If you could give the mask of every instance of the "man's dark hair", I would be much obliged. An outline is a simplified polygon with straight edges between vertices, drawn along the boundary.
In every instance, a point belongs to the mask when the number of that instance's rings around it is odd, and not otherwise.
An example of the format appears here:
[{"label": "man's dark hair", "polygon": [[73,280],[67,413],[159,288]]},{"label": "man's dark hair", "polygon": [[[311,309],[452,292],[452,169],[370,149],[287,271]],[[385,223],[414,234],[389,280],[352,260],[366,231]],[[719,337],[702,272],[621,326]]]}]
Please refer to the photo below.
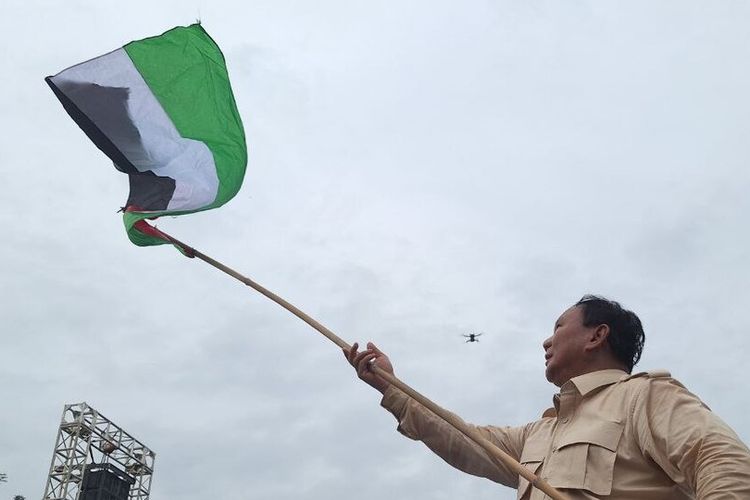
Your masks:
[{"label": "man's dark hair", "polygon": [[630,373],[639,360],[641,356],[645,341],[645,336],[641,322],[637,315],[631,311],[625,309],[617,302],[596,295],[585,295],[574,305],[581,307],[583,315],[583,325],[587,327],[598,326],[604,324],[608,325],[610,330],[607,340],[615,357],[626,365]]}]

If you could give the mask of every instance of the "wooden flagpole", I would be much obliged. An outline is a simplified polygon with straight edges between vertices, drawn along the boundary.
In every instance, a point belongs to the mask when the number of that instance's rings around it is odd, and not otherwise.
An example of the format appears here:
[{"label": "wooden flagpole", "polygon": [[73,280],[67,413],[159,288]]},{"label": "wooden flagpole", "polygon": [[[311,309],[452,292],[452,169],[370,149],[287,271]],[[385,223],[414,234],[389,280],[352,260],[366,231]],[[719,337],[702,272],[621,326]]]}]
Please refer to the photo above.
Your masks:
[{"label": "wooden flagpole", "polygon": [[[416,391],[393,375],[385,371],[376,365],[372,365],[371,370],[410,396],[485,450],[488,454],[497,464],[506,466],[526,479],[535,487],[542,491],[554,500],[570,500],[565,496],[546,481],[536,475],[484,437],[478,431]],[[231,276],[275,302],[299,318],[344,350],[349,350],[351,346],[323,325],[286,300],[257,283],[225,265],[200,252],[153,226],[148,225],[145,221],[138,221],[137,228],[142,231],[157,237],[165,239],[180,249],[186,256],[191,258],[196,257]]]}]

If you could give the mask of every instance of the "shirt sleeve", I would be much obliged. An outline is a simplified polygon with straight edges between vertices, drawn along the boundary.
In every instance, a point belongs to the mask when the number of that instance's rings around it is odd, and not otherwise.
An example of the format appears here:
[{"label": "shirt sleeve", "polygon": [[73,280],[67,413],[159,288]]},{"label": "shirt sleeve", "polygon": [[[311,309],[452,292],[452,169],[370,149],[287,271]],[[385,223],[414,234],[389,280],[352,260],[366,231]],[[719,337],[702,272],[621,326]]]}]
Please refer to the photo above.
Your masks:
[{"label": "shirt sleeve", "polygon": [[[497,464],[482,448],[449,424],[394,386],[390,386],[386,391],[381,402],[382,406],[393,414],[399,422],[398,431],[410,439],[422,441],[425,445],[449,464],[460,470],[473,475],[483,477],[513,488],[518,487],[518,474],[501,464]],[[520,458],[527,432],[526,427],[509,427],[475,426],[467,424],[477,430],[487,439],[516,460]]]},{"label": "shirt sleeve", "polygon": [[682,488],[696,495],[697,500],[737,500],[750,498],[750,450],[728,426],[694,395],[674,379],[665,377],[651,379],[635,400],[633,421],[641,449],[649,456]]}]

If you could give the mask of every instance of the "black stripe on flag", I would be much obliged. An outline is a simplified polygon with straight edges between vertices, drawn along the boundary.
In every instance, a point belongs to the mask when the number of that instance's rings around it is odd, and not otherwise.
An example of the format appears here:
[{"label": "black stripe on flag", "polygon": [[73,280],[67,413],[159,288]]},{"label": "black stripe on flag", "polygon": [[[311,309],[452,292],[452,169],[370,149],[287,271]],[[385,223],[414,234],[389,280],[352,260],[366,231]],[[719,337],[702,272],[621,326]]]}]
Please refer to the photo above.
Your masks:
[{"label": "black stripe on flag", "polygon": [[[139,172],[136,168],[92,120],[89,116],[82,111],[52,80],[52,77],[46,77],[45,80],[61,103],[64,108],[69,115],[84,132],[95,145],[99,149],[112,160],[117,169],[129,174],[135,174]],[[115,91],[107,93],[112,97],[116,95]],[[125,100],[127,100],[127,94],[126,89],[121,89],[125,94]]]},{"label": "black stripe on flag", "polygon": [[[132,123],[127,110],[128,88],[106,87],[91,83],[65,82],[63,90],[49,77],[45,77],[46,81],[68,114],[100,150],[111,159],[117,169],[129,175],[130,181],[130,193],[126,207],[135,207],[139,211],[157,211],[166,210],[176,187],[175,180],[169,177],[158,176],[152,171],[140,172],[102,129],[116,137],[119,143],[126,145],[129,151],[142,153],[138,156],[147,157],[138,130]],[[74,102],[69,95],[75,98]]]},{"label": "black stripe on flag", "polygon": [[168,177],[164,177],[158,176],[151,171],[129,175],[130,187],[130,193],[126,207],[133,207],[139,211],[157,211],[166,210],[175,190],[175,179]]}]

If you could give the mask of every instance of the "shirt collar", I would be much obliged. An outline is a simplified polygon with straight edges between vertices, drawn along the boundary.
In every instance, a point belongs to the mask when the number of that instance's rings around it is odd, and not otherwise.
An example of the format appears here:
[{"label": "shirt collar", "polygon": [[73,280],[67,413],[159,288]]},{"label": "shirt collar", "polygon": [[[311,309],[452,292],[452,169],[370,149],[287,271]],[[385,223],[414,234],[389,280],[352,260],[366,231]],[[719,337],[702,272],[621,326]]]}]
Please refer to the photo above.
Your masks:
[{"label": "shirt collar", "polygon": [[617,369],[606,369],[585,374],[573,378],[561,386],[561,393],[553,395],[553,401],[554,407],[544,411],[542,417],[556,417],[560,410],[561,398],[562,393],[570,393],[576,391],[583,397],[598,388],[613,384],[631,376],[627,372]]},{"label": "shirt collar", "polygon": [[617,369],[608,369],[587,373],[573,378],[564,385],[572,383],[583,397],[592,391],[601,387],[615,383],[629,376],[627,372]]}]

